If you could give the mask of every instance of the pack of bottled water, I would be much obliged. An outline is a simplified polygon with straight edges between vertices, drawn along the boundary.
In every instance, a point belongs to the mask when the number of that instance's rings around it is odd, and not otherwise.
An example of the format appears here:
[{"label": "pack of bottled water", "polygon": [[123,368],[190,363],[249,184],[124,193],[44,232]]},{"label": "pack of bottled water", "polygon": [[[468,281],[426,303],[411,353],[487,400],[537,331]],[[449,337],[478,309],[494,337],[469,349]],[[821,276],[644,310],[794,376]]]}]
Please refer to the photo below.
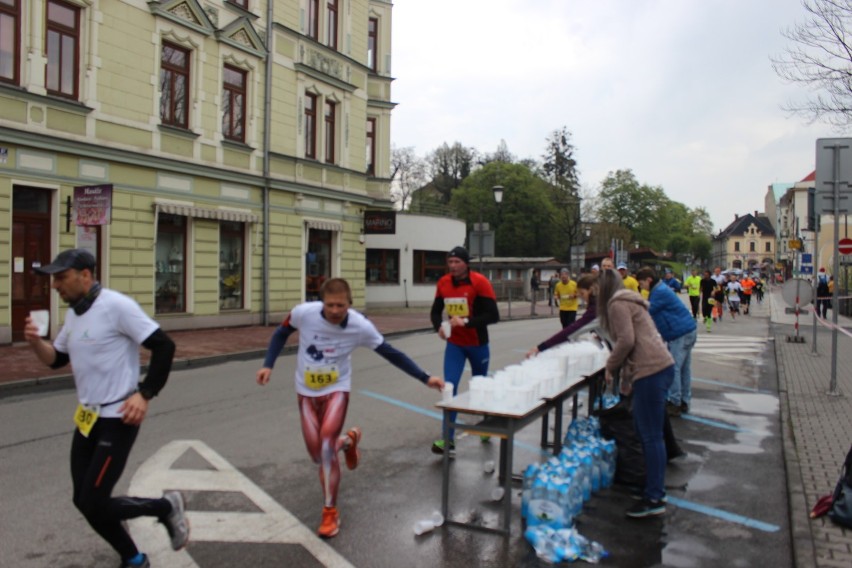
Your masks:
[{"label": "pack of bottled water", "polygon": [[568,528],[556,529],[546,526],[535,526],[527,528],[525,532],[525,537],[535,550],[537,557],[548,563],[557,563],[565,561],[572,562],[579,559],[591,563],[599,563],[601,559],[606,558],[609,554],[600,543],[587,539],[574,529]]},{"label": "pack of bottled water", "polygon": [[575,517],[581,513],[583,504],[589,500],[593,493],[611,486],[614,479],[617,449],[615,441],[602,438],[600,434],[600,424],[596,417],[575,419],[567,430],[561,453],[542,463],[532,463],[524,470],[521,509],[527,527],[546,526],[553,529],[568,528],[572,526]]}]

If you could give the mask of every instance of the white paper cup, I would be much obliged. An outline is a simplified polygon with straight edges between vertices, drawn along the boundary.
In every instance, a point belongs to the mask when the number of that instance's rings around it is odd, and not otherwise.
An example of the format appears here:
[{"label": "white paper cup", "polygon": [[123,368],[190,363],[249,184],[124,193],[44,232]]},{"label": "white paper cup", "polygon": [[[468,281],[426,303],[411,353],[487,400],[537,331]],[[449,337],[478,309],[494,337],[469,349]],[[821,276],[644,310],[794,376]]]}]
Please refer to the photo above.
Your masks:
[{"label": "white paper cup", "polygon": [[49,310],[34,310],[29,313],[33,323],[38,327],[38,336],[46,336],[49,328]]},{"label": "white paper cup", "polygon": [[453,397],[453,383],[445,382],[442,392],[442,402],[448,403],[452,401]]},{"label": "white paper cup", "polygon": [[451,336],[452,328],[451,323],[448,321],[444,321],[441,325],[445,338],[449,338]]},{"label": "white paper cup", "polygon": [[431,516],[430,519],[434,527],[438,527],[442,526],[444,522],[444,518],[442,514],[438,511],[434,511]]}]

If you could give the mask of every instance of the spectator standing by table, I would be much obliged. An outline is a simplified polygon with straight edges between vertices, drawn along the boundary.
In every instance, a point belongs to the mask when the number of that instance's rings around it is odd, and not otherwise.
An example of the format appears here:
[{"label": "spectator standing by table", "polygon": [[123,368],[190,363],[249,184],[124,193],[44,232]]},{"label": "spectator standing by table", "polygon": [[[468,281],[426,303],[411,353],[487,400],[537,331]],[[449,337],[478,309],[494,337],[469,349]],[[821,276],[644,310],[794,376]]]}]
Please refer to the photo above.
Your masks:
[{"label": "spectator standing by table", "polygon": [[638,293],[624,289],[623,277],[608,269],[599,275],[598,317],[602,328],[612,342],[612,350],[605,366],[606,381],[611,383],[615,373],[620,373],[620,387],[623,394],[633,393],[633,412],[636,429],[642,443],[646,469],[646,479],[642,500],[625,513],[631,518],[643,518],[665,514],[665,471],[667,459],[663,433],[667,387],[673,376],[674,361],[648,313],[648,304]]}]

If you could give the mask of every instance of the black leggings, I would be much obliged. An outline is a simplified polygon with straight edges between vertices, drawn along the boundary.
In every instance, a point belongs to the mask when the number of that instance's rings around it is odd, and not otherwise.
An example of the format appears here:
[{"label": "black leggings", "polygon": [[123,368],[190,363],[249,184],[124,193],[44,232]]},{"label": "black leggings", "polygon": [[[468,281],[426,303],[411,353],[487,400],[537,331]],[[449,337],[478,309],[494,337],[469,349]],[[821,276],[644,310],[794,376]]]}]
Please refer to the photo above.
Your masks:
[{"label": "black leggings", "polygon": [[559,310],[560,322],[563,329],[572,324],[576,320],[577,312],[576,310]]},{"label": "black leggings", "polygon": [[697,318],[698,317],[700,301],[700,296],[689,296],[693,318]]},{"label": "black leggings", "polygon": [[95,531],[117,551],[123,560],[128,560],[138,554],[138,549],[122,524],[123,520],[146,516],[153,516],[163,519],[171,512],[171,505],[167,500],[127,497],[112,497],[111,493],[122,473],[139,430],[138,426],[125,425],[120,418],[99,418],[87,438],[75,429],[71,449],[71,471],[73,486],[73,502]]}]

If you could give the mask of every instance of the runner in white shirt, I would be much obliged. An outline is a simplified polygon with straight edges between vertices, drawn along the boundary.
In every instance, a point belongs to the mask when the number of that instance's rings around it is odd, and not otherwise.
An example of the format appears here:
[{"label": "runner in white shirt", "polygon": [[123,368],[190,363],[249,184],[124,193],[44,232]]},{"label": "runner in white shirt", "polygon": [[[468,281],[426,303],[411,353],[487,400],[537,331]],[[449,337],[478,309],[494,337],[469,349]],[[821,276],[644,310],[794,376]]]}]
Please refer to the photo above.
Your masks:
[{"label": "runner in white shirt", "polygon": [[321,301],[304,303],[295,307],[272,336],[262,368],[257,372],[256,379],[259,385],[268,384],[276,360],[290,334],[299,330],[299,345],[294,379],[300,411],[302,431],[309,455],[319,466],[319,475],[324,497],[322,519],[318,532],[321,537],[330,538],[338,534],[340,525],[337,498],[340,479],[339,452],[344,451],[347,467],[351,470],[357,467],[360,456],[358,446],[361,436],[360,428],[352,426],[345,436],[341,436],[351,389],[351,353],[358,347],[368,347],[408,374],[432,388],[442,390],[444,383],[443,379],[427,374],[407,356],[389,345],[371,322],[360,313],[350,308],[352,303],[350,286],[343,278],[332,278],[325,282],[320,291]]},{"label": "runner in white shirt", "polygon": [[731,279],[727,284],[726,288],[727,292],[727,299],[730,309],[730,313],[733,320],[738,312],[739,314],[740,296],[743,289],[740,283],[737,279],[735,275],[731,275]]},{"label": "runner in white shirt", "polygon": [[[165,525],[175,551],[182,548],[188,543],[189,527],[184,514],[184,499],[178,491],[166,491],[162,498],[112,497],[112,491],[122,473],[141,424],[147,413],[149,400],[158,394],[167,381],[175,349],[174,343],[133,299],[114,291],[102,288],[94,278],[96,259],[86,250],[72,249],[60,253],[51,264],[35,269],[39,273],[52,275],[52,286],[70,306],[65,322],[52,345],[40,337],[38,327],[27,317],[24,334],[39,359],[53,368],[59,368],[71,361],[79,403],[74,415],[74,430],[71,453],[71,470],[73,485],[73,502],[96,532],[119,553],[124,567],[150,567],[147,555],[140,553],[124,526],[123,520],[152,515]],[[139,384],[139,344],[152,351],[146,379]]]}]

